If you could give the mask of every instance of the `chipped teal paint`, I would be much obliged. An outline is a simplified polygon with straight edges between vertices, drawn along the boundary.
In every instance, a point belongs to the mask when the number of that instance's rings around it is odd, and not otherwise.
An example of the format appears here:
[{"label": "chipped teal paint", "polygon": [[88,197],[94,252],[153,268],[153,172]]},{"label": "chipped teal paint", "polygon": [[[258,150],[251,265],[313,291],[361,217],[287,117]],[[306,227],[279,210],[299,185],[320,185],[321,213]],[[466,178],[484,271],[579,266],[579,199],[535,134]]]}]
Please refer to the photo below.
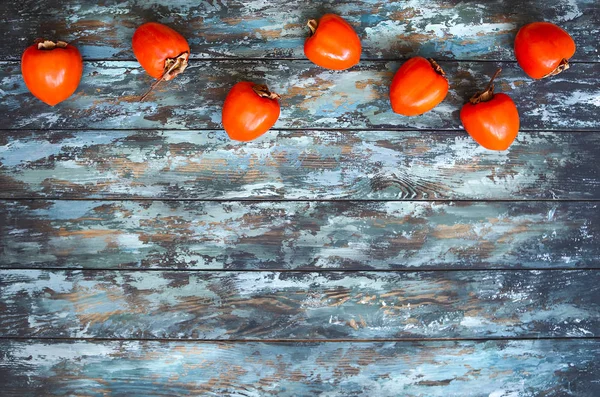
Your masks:
[{"label": "chipped teal paint", "polygon": [[515,34],[524,23],[542,20],[557,23],[573,35],[578,47],[575,60],[600,61],[596,39],[600,34],[600,7],[596,0],[569,0],[523,1],[515,0],[472,2],[448,2],[440,0],[387,1],[379,0],[330,0],[311,2],[303,0],[198,1],[180,0],[166,2],[158,0],[137,0],[98,3],[90,0],[3,1],[0,5],[0,25],[7,27],[4,41],[0,45],[0,59],[19,59],[23,49],[36,38],[58,35],[63,40],[75,40],[85,58],[106,59],[133,59],[130,43],[135,28],[146,21],[164,22],[179,31],[189,40],[193,58],[220,57],[262,57],[266,58],[303,57],[303,43],[307,35],[306,21],[327,12],[334,12],[344,16],[357,30],[363,45],[363,59],[406,58],[415,55],[440,58],[486,60],[512,60],[514,56],[512,49]]},{"label": "chipped teal paint", "polygon": [[385,339],[398,338],[587,337],[600,336],[600,275],[594,271],[506,271],[387,273],[346,273],[336,272],[316,273],[262,272],[194,273],[168,272],[0,270],[0,306],[5,314],[0,318],[0,336],[94,338],[260,339]]},{"label": "chipped teal paint", "polygon": [[[322,199],[599,200],[598,143],[600,2],[589,0],[473,2],[348,0],[315,2],[295,1],[122,1],[0,1],[0,21],[5,30],[0,49],[0,110],[5,116],[0,135],[0,267],[0,336],[0,383],[3,396],[53,395],[134,396],[182,395],[295,396],[599,396],[598,215],[597,202],[316,202]],[[86,60],[84,81],[74,97],[54,108],[46,107],[26,93],[17,64],[23,49],[39,36],[75,39]],[[464,101],[486,82],[498,65],[505,69],[496,88],[513,96],[520,111],[523,130],[509,151],[494,154],[477,147],[460,128],[458,112]],[[188,71],[141,103],[137,100],[152,81],[133,60],[129,40],[136,26],[151,19],[171,25],[190,39],[193,60]],[[264,82],[284,95],[277,129],[250,144],[231,143],[220,129],[220,106],[230,86],[243,78]],[[390,112],[386,88],[401,60],[417,54],[442,59],[453,88],[442,105],[425,116],[407,119]],[[530,81],[513,61],[512,42],[518,27],[535,19],[556,22],[572,34],[578,47],[572,68],[553,79]],[[364,44],[363,63],[344,73],[324,71],[303,60],[304,21],[327,11],[341,13],[354,25]],[[502,341],[469,341],[381,343],[351,341],[356,338],[407,338],[509,338]],[[189,338],[245,339],[316,338],[324,343],[202,343]],[[185,202],[180,199],[302,199],[297,202]],[[312,272],[237,272],[230,269],[308,269]],[[67,340],[78,337],[120,337],[133,340],[92,342]],[[134,338],[166,336],[188,341],[140,342]],[[14,337],[66,337],[63,341],[10,340]],[[323,269],[350,269],[354,272],[318,272]],[[127,201],[135,197],[173,201]],[[419,272],[373,272],[408,268]],[[525,336],[550,340],[509,340]],[[106,270],[52,270],[48,267]]]},{"label": "chipped teal paint", "polygon": [[50,201],[0,201],[0,267],[50,267],[83,268],[216,269],[414,269],[447,268],[597,268],[600,254],[600,214],[597,203],[556,202],[486,203],[384,202],[349,202],[329,203],[307,202],[236,202],[218,203],[204,202]]},{"label": "chipped teal paint", "polygon": [[83,80],[74,96],[52,108],[33,97],[26,89],[17,62],[2,63],[0,79],[4,92],[0,112],[14,116],[4,121],[3,128],[20,129],[54,128],[95,129],[187,129],[202,128],[217,129],[221,127],[221,109],[225,96],[234,83],[246,79],[267,84],[274,91],[282,95],[282,113],[274,127],[298,129],[323,128],[337,129],[341,128],[461,129],[459,111],[466,100],[485,85],[498,66],[502,66],[504,71],[496,83],[497,91],[510,94],[520,110],[522,130],[600,130],[600,120],[597,116],[600,105],[600,63],[579,63],[556,78],[537,81],[528,78],[516,63],[440,62],[449,77],[451,89],[446,99],[432,111],[417,117],[405,117],[393,113],[389,104],[388,86],[400,62],[364,62],[348,71],[341,72],[324,70],[307,61],[228,61],[193,61],[184,74],[164,85],[144,102],[139,102],[139,96],[146,91],[152,81],[135,62],[115,61],[90,62],[85,64]]},{"label": "chipped teal paint", "polygon": [[488,151],[479,146],[464,132],[422,131],[272,131],[253,143],[231,142],[223,131],[108,131],[5,131],[0,138],[0,198],[63,198],[294,199],[593,199],[600,198],[600,174],[592,164],[600,164],[600,136],[596,134],[553,132],[522,132],[509,150],[502,152]]},{"label": "chipped teal paint", "polygon": [[9,365],[0,367],[4,396],[75,395],[85,392],[89,396],[112,396],[221,395],[257,397],[268,396],[288,397],[305,396],[375,396],[379,397],[414,396],[451,397],[566,396],[595,397],[600,394],[595,368],[600,357],[600,345],[597,340],[531,341],[360,343],[256,343],[230,344],[132,341],[118,342],[0,341],[0,356]]}]

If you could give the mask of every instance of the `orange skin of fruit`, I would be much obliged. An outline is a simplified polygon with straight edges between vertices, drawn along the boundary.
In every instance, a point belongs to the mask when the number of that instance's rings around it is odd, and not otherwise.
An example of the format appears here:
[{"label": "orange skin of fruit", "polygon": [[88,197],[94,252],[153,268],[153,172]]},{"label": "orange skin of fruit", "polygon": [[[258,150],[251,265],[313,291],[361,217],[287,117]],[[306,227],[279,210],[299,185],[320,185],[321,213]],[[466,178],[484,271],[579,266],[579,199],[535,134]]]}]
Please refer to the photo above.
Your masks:
[{"label": "orange skin of fruit", "polygon": [[563,59],[570,59],[574,54],[576,50],[576,46],[574,41],[570,35],[563,29],[553,24],[545,22],[535,22],[522,27],[517,34],[515,41],[515,54],[519,64],[526,74],[535,79],[540,79],[546,76],[555,70]]},{"label": "orange skin of fruit", "polygon": [[444,76],[437,72],[429,61],[422,57],[414,57],[404,63],[396,73],[392,81],[390,89],[390,99],[392,108],[394,112],[405,116],[411,116],[420,115],[431,110],[446,98],[449,89],[449,85],[447,80]]},{"label": "orange skin of fruit", "polygon": [[332,14],[325,14],[320,19],[316,30],[313,35],[305,41],[304,52],[307,58],[317,65],[327,69],[336,70],[345,70],[355,65],[360,61],[361,49],[360,39],[350,24],[338,15]]},{"label": "orange skin of fruit", "polygon": [[509,96],[502,93],[494,94],[492,99],[488,101],[475,104],[469,102],[464,105],[461,110],[460,115],[461,120],[465,129],[474,140],[482,146],[491,150],[505,150],[509,147],[516,137],[520,128],[519,115],[515,104]]},{"label": "orange skin of fruit", "polygon": [[[186,60],[189,58],[190,48],[185,38],[176,31],[165,25],[154,22],[149,22],[138,27],[133,36],[132,41],[133,52],[138,61],[147,73],[155,79],[161,79],[165,71],[165,63],[167,59],[177,58],[180,55],[187,52]],[[170,80],[176,76],[165,76],[164,81]]]},{"label": "orange skin of fruit", "polygon": [[256,83],[248,82],[239,82],[232,87],[225,100],[222,110],[222,123],[225,130],[231,139],[239,141],[250,141],[264,134],[275,124],[280,114],[280,106],[278,100],[259,96],[253,89]]},{"label": "orange skin of fruit", "polygon": [[22,73],[26,86],[33,95],[50,106],[54,106],[70,97],[76,90],[82,77],[83,67],[82,57],[76,47],[68,45],[64,48],[57,47],[53,49],[38,49],[38,45],[34,44],[26,49],[22,56],[21,63],[21,67]]}]

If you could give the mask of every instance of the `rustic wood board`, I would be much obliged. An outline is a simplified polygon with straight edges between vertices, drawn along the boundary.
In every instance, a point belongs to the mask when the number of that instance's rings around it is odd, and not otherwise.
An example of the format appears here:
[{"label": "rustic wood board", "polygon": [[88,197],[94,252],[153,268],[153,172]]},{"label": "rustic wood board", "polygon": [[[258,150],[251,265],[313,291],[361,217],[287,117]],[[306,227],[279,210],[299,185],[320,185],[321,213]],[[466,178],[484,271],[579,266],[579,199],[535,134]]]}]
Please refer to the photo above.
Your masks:
[{"label": "rustic wood board", "polygon": [[[600,350],[600,140],[600,2],[593,0],[502,1],[498,2],[344,0],[306,1],[75,0],[0,2],[0,24],[5,36],[0,48],[0,222],[0,387],[2,396],[73,395],[155,396],[194,395],[269,396],[571,396],[598,397]],[[18,61],[24,49],[41,36],[75,41],[85,60],[84,78],[75,96],[52,109],[26,92]],[[504,68],[496,88],[514,98],[521,116],[521,133],[512,147],[501,154],[480,149],[463,131],[458,114],[463,103],[500,67]],[[193,54],[189,70],[139,103],[139,97],[153,81],[134,60],[130,43],[134,28],[147,21],[163,21],[188,37]],[[221,126],[220,108],[231,85],[244,79],[264,83],[283,95],[281,117],[273,130],[254,142],[242,144],[229,141]],[[440,107],[422,117],[407,118],[392,113],[387,88],[401,62],[415,55],[437,58],[449,76],[451,91]],[[516,64],[512,48],[516,32],[525,23],[543,20],[557,23],[573,35],[578,47],[570,69],[553,79],[530,80]],[[308,62],[303,55],[306,20],[327,12],[340,13],[355,27],[363,43],[362,63],[346,72],[326,71]]]},{"label": "rustic wood board", "polygon": [[322,343],[207,343],[120,341],[0,341],[0,377],[3,381],[3,397],[20,397],[46,395],[110,396],[153,396],[194,395],[259,397],[264,396],[292,397],[313,395],[330,396],[346,396],[409,397],[552,396],[596,397],[600,392],[596,369],[600,356],[600,343],[596,340],[527,340],[523,341],[454,342]]},{"label": "rustic wood board", "polygon": [[549,21],[560,25],[573,36],[577,44],[576,60],[600,61],[597,38],[600,34],[600,4],[594,0],[499,1],[467,2],[434,0],[394,1],[370,0],[329,0],[313,2],[303,0],[249,1],[168,1],[152,0],[124,1],[58,0],[50,1],[29,0],[25,1],[3,1],[0,5],[0,22],[6,33],[0,47],[0,59],[18,60],[24,48],[39,37],[56,38],[69,41],[74,40],[85,58],[108,59],[132,59],[131,38],[136,27],[145,22],[154,21],[165,23],[182,33],[190,43],[192,57],[228,57],[303,58],[303,43],[308,34],[307,20],[331,11],[342,15],[354,26],[362,41],[363,59],[406,58],[417,54],[429,57],[486,60],[512,60],[514,36],[521,26],[532,21]]},{"label": "rustic wood board", "polygon": [[483,268],[598,268],[600,253],[600,211],[596,202],[297,202],[66,201],[25,200],[21,201],[0,201],[0,267],[106,268],[199,269],[434,269]]},{"label": "rustic wood board", "polygon": [[501,152],[489,151],[479,146],[463,131],[272,131],[260,140],[248,143],[231,142],[224,131],[59,131],[8,131],[0,134],[0,198],[171,198],[206,199],[462,199],[600,199],[600,133],[522,132],[509,150]]},{"label": "rustic wood board", "polygon": [[199,272],[110,271],[0,270],[0,307],[4,313],[0,319],[0,337],[136,338],[219,339],[351,339],[436,338],[600,337],[600,274],[595,271],[568,270],[552,271],[452,271],[385,273],[363,272],[319,272],[306,273],[284,272]]},{"label": "rustic wood board", "polygon": [[[119,61],[87,62],[84,67],[84,77],[74,96],[52,108],[33,97],[25,87],[18,62],[0,62],[0,78],[3,88],[0,112],[12,115],[3,121],[3,129],[219,129],[221,125],[221,107],[228,91],[237,82],[245,80],[268,84],[272,90],[283,95],[281,115],[274,127],[299,129],[388,128],[441,130],[461,128],[459,113],[461,106],[476,92],[482,89],[497,68],[502,67],[504,71],[496,83],[497,91],[511,95],[521,113],[521,130],[600,130],[598,114],[600,107],[600,63],[580,63],[556,77],[537,81],[528,78],[515,62],[440,62],[449,77],[451,89],[444,102],[423,116],[407,117],[395,114],[391,109],[388,96],[389,84],[400,62],[365,62],[347,71],[327,71],[303,60],[203,61],[191,62],[186,72],[161,88],[144,102],[139,102],[139,96],[147,90],[153,80],[142,70],[137,62]],[[258,142],[269,142],[269,135]]]}]

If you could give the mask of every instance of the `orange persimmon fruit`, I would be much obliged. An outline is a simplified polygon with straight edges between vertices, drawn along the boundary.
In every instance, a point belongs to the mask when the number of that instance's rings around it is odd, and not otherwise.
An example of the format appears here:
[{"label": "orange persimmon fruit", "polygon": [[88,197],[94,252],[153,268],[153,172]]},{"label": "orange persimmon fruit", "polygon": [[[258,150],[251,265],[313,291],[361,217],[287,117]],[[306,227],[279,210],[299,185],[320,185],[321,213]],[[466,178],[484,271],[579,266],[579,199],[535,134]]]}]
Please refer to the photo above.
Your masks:
[{"label": "orange persimmon fruit", "polygon": [[449,87],[448,81],[442,68],[432,59],[428,60],[422,57],[413,57],[402,65],[396,73],[392,81],[390,89],[390,100],[392,108],[394,112],[402,115],[409,116],[420,115],[431,110],[440,103],[441,103],[448,93]]},{"label": "orange persimmon fruit", "polygon": [[165,25],[154,22],[150,22],[144,24],[137,28],[133,35],[132,42],[133,51],[136,58],[140,64],[148,74],[157,80],[146,94],[140,99],[143,100],[161,81],[170,81],[185,70],[188,64],[188,60],[190,55],[190,48],[185,38],[175,30]]},{"label": "orange persimmon fruit", "polygon": [[280,114],[279,95],[269,91],[268,86],[256,84],[252,82],[244,81],[234,85],[229,92],[225,100],[222,110],[222,123],[225,130],[232,140],[243,141],[250,141],[266,133],[276,122]]},{"label": "orange persimmon fruit", "polygon": [[83,62],[79,51],[74,46],[62,41],[37,40],[34,44],[26,49],[21,58],[21,70],[26,86],[33,95],[50,106],[54,106],[70,97],[76,90],[81,80],[83,69]]},{"label": "orange persimmon fruit", "polygon": [[485,148],[492,150],[505,150],[510,146],[517,136],[520,126],[518,110],[514,102],[508,95],[501,93],[495,95],[493,82],[502,70],[498,69],[488,84],[484,91],[476,94],[462,108],[460,112],[460,118],[465,129],[474,140]]},{"label": "orange persimmon fruit", "polygon": [[361,44],[358,36],[350,24],[341,17],[334,14],[324,14],[318,22],[313,19],[309,20],[307,24],[311,32],[311,36],[305,41],[304,48],[304,52],[308,59],[317,65],[327,69],[336,70],[345,70],[355,65],[359,62],[361,54]]},{"label": "orange persimmon fruit", "polygon": [[523,26],[519,31],[515,39],[515,53],[518,63],[525,72],[531,77],[535,79],[539,79],[558,74],[569,68],[569,64],[568,60],[574,55],[576,48],[575,42],[567,32],[558,26],[547,22],[535,22]]}]

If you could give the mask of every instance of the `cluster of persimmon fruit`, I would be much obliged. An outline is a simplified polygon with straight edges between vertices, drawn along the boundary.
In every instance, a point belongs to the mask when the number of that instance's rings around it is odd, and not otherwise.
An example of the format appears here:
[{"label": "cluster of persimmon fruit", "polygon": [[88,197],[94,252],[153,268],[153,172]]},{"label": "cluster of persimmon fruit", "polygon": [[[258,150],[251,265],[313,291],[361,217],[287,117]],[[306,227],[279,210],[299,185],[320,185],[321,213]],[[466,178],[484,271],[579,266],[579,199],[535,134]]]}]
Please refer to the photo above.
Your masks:
[{"label": "cluster of persimmon fruit", "polygon": [[[24,52],[21,63],[24,82],[33,95],[52,106],[70,97],[78,87],[83,71],[82,57],[76,47],[63,41],[38,40]],[[515,103],[508,95],[494,92],[494,80],[502,69],[498,69],[484,90],[475,94],[461,109],[460,116],[464,128],[477,143],[490,150],[506,150],[515,139],[519,130],[519,115]],[[279,95],[270,91],[267,86],[243,80],[233,86],[226,97],[222,110],[222,124],[230,139],[249,142],[267,132],[280,117]],[[417,56],[406,61],[395,74],[391,84],[389,95],[392,111],[405,116],[416,116],[430,111],[443,101],[449,91],[449,83],[444,70],[433,60]],[[575,42],[565,30],[549,22],[535,22],[523,26],[517,34],[514,47],[517,61],[526,74],[535,80],[558,74],[569,67],[568,60],[575,54]],[[188,64],[190,48],[185,38],[173,29],[160,23],[150,22],[137,27],[132,39],[133,52],[142,67],[156,80],[141,100],[161,82],[171,80],[184,71]],[[351,25],[340,16],[333,14],[324,14],[319,21],[313,19],[307,22],[311,33],[304,43],[304,52],[307,58],[318,66],[332,70],[345,70],[359,63],[362,49],[360,39]]]}]

